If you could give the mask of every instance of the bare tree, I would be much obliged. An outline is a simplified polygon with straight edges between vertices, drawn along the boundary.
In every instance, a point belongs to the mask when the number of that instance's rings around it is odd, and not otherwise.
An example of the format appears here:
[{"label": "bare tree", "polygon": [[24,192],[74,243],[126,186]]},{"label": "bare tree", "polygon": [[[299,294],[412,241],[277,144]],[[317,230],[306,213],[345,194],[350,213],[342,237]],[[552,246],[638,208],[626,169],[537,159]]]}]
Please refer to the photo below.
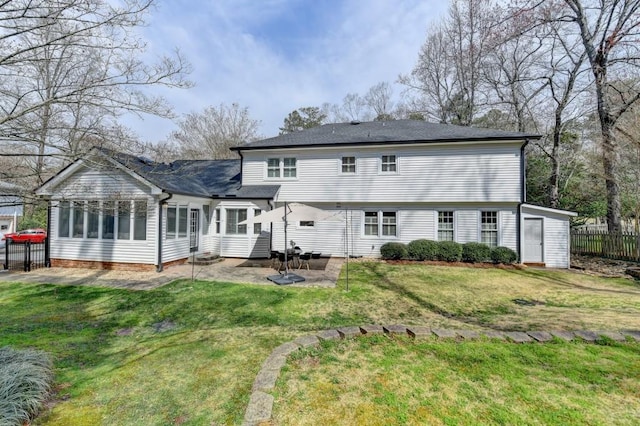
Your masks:
[{"label": "bare tree", "polygon": [[400,76],[400,82],[424,94],[428,99],[429,110],[424,112],[444,123],[470,125],[484,102],[481,91],[483,62],[495,23],[495,17],[493,11],[497,8],[493,0],[452,0],[448,17],[443,23],[430,29],[425,43],[422,47],[416,67],[409,76]]},{"label": "bare tree", "polygon": [[230,106],[221,104],[217,107],[210,106],[199,113],[191,113],[184,116],[178,123],[179,130],[172,133],[169,138],[175,145],[182,159],[223,159],[238,158],[237,154],[229,150],[229,148],[257,139],[259,122],[249,116],[248,108],[243,108],[234,103]]},{"label": "bare tree", "polygon": [[[172,87],[185,87],[191,84],[184,78],[190,67],[177,51],[173,56],[162,57],[156,64],[147,64],[141,59],[146,47],[135,30],[144,23],[144,17],[154,4],[154,0],[129,0],[118,2],[103,0],[14,0],[0,3],[0,140],[3,144],[0,155],[9,156],[22,155],[33,163],[33,173],[26,176],[13,176],[32,186],[43,182],[49,174],[81,155],[94,145],[114,145],[122,142],[122,147],[129,147],[132,135],[118,124],[118,117],[124,113],[147,114],[171,117],[171,108],[165,100],[145,93],[144,87],[162,85]],[[18,141],[26,153],[10,150]]]},{"label": "bare tree", "polygon": [[564,0],[565,5],[560,20],[574,25],[580,37],[593,74],[598,116],[601,131],[602,159],[607,195],[607,219],[609,232],[621,232],[621,205],[619,176],[620,148],[614,129],[621,117],[640,100],[640,86],[636,79],[634,85],[627,86],[622,90],[614,83],[637,74],[640,63],[640,0]]},{"label": "bare tree", "polygon": [[393,94],[390,84],[386,82],[380,82],[370,88],[364,98],[365,103],[373,112],[376,120],[388,120],[393,119],[392,111],[393,107],[393,102],[391,101]]}]

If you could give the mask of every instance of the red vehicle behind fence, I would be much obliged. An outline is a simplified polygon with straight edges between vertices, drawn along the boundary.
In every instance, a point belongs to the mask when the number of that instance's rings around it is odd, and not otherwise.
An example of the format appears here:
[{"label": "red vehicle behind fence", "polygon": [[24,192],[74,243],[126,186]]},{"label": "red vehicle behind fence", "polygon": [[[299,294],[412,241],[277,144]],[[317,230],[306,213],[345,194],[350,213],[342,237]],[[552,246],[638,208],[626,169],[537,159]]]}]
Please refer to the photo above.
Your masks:
[{"label": "red vehicle behind fence", "polygon": [[46,230],[39,228],[34,229],[29,229],[17,232],[18,233],[9,233],[5,234],[3,239],[8,242],[23,243],[28,241],[32,243],[43,243],[47,235]]}]

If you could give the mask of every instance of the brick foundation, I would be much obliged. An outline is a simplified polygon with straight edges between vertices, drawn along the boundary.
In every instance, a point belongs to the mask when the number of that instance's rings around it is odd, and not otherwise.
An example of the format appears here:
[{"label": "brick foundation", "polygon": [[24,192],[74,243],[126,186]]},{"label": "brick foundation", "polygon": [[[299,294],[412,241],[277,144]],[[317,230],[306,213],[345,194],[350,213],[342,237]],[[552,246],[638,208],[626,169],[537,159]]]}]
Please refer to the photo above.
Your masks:
[{"label": "brick foundation", "polygon": [[[104,270],[140,271],[156,271],[156,265],[136,263],[111,262],[93,261],[59,259],[51,258],[51,267],[74,268]],[[187,260],[186,258],[163,263],[163,269],[171,266],[185,264]]]}]

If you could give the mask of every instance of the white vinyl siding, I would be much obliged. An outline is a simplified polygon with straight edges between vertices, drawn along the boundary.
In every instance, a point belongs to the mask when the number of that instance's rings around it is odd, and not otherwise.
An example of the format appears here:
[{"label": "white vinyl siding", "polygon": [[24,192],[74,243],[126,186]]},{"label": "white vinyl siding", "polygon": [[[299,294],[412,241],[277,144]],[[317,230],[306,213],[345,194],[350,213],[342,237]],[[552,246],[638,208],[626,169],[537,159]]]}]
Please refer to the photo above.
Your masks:
[{"label": "white vinyl siding", "polygon": [[569,268],[570,264],[570,225],[569,216],[544,209],[539,209],[534,207],[522,206],[522,220],[535,218],[536,219],[540,218],[543,222],[542,226],[543,234],[543,261],[547,267],[558,268]]},{"label": "white vinyl siding", "polygon": [[[98,238],[89,235],[91,228],[88,220],[83,219],[87,235],[83,238],[58,237],[52,239],[50,247],[50,255],[52,259],[60,259],[105,262],[132,263],[144,263],[154,265],[157,254],[155,240],[157,233],[157,209],[147,210],[147,217],[146,240],[120,240],[114,239],[114,216],[109,209],[116,203],[110,202],[103,202],[101,209],[101,218]],[[60,210],[58,202],[54,202],[51,211],[51,217],[53,229],[58,229],[61,225]],[[87,208],[85,218],[91,214],[91,210]]]},{"label": "white vinyl siding", "polygon": [[[274,154],[268,151],[243,151],[243,185],[259,185],[270,184],[274,179],[281,186],[278,195],[278,202],[325,203],[337,203],[350,204],[367,203],[376,204],[382,202],[395,204],[408,203],[438,203],[443,205],[453,203],[517,203],[521,201],[520,172],[520,143],[510,143],[404,146],[394,146],[393,152],[385,153],[386,147],[362,147],[357,154],[357,174],[341,174],[341,158],[345,155],[341,148],[286,150],[296,157],[297,179],[275,179],[266,177],[265,167],[266,160]],[[397,173],[381,173],[381,155],[396,155]]]}]

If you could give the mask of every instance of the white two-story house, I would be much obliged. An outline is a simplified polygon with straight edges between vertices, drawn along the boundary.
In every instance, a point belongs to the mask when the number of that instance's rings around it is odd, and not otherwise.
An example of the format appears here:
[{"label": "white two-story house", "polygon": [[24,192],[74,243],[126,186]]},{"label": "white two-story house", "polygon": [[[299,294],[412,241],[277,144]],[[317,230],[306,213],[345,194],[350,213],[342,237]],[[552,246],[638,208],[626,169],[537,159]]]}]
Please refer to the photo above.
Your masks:
[{"label": "white two-story house", "polygon": [[253,142],[234,148],[241,160],[178,161],[169,165],[99,149],[68,167],[42,186],[37,193],[50,201],[50,248],[52,265],[151,268],[161,269],[169,263],[183,261],[192,253],[213,253],[225,257],[269,257],[269,250],[285,247],[283,223],[253,224],[253,217],[288,202],[298,202],[342,214],[343,220],[294,222],[288,225],[288,237],[304,250],[335,256],[379,256],[380,245],[390,241],[407,243],[418,238],[464,242],[478,241],[493,246],[506,246],[518,252],[520,261],[556,267],[569,267],[569,217],[575,214],[526,204],[524,146],[537,135],[438,124],[409,120],[378,122],[329,124],[308,130]]}]

